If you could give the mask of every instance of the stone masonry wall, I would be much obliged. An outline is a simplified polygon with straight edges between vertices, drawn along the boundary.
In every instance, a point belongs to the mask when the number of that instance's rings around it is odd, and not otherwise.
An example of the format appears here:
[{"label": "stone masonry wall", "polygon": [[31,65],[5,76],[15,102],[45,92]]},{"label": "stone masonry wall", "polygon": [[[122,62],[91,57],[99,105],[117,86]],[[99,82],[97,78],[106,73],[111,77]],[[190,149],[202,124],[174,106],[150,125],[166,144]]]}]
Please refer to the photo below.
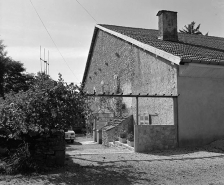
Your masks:
[{"label": "stone masonry wall", "polygon": [[119,125],[107,130],[103,128],[102,131],[102,143],[104,146],[108,146],[109,144],[109,142],[113,142],[119,139],[120,132],[123,130],[126,130],[127,133],[134,132],[133,129],[134,129],[133,126],[133,118],[134,117],[130,116],[129,117],[120,123]]},{"label": "stone masonry wall", "polygon": [[[29,145],[30,152],[34,159],[36,159],[41,164],[43,164],[50,167],[51,166],[63,166],[65,161],[65,142],[64,131],[56,131],[50,134],[46,134],[45,136],[36,136],[30,137],[28,133],[28,135],[24,135],[22,136],[27,138],[26,141]],[[7,156],[8,151],[12,153],[15,152],[19,145],[23,143],[23,141],[21,140],[16,140],[10,139],[12,140],[7,140],[4,138],[0,137],[0,148],[0,157],[3,156]]]},{"label": "stone masonry wall", "polygon": [[65,145],[64,132],[62,131],[57,131],[46,137],[40,137],[36,139],[31,142],[32,146],[31,151],[34,157],[35,158],[48,166],[63,166],[65,161]]},{"label": "stone masonry wall", "polygon": [[103,128],[102,133],[102,145],[107,146],[109,146],[109,142],[113,142],[114,140],[115,133],[116,131],[116,127],[113,127],[113,128],[109,130],[104,130]]},{"label": "stone masonry wall", "polygon": [[[116,91],[117,83],[120,83],[121,90],[124,94],[128,93],[137,94],[164,94],[168,95],[173,94],[177,94],[177,66],[162,58],[141,49],[133,45],[103,31],[99,30],[97,36],[91,59],[88,75],[86,78],[85,91],[91,93],[95,90],[97,94],[103,91],[113,93]],[[139,114],[143,114],[158,115],[153,118],[153,125],[175,125],[174,111],[174,103],[172,98],[139,98]],[[125,103],[127,111],[127,115],[136,115],[136,102],[135,98],[123,98],[123,102]],[[136,116],[134,116],[134,120],[136,123]],[[96,102],[97,98],[95,98]]]},{"label": "stone masonry wall", "polygon": [[177,138],[176,127],[173,125],[135,125],[135,131],[134,135],[135,141],[135,152],[146,152],[154,150],[160,150],[173,148],[177,147]]}]

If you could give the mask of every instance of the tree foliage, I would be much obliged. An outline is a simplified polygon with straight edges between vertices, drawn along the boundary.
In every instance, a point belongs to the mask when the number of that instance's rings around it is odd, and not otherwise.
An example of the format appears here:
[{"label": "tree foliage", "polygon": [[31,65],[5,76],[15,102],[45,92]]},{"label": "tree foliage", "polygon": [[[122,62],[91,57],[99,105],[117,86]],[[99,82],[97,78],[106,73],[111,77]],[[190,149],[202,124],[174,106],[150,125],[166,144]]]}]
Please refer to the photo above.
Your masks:
[{"label": "tree foliage", "polygon": [[68,128],[73,127],[78,124],[85,124],[85,117],[88,113],[89,109],[86,103],[86,97],[80,93],[80,89],[77,85],[69,84],[69,85],[64,82],[60,74],[58,82],[54,81],[47,75],[39,74],[35,79],[35,83],[29,90],[16,93],[12,92],[5,95],[5,100],[1,99],[0,102],[0,128],[4,128],[7,131],[4,137],[10,138],[21,138],[22,135],[27,134],[31,135],[43,134],[49,132],[53,129],[64,129]]},{"label": "tree foliage", "polygon": [[34,75],[26,73],[25,74],[25,69],[22,63],[14,60],[7,56],[7,52],[5,51],[5,47],[2,41],[0,41],[0,96],[3,97],[4,97],[5,93],[7,93],[11,91],[18,92],[22,90],[24,91],[28,90],[30,85],[31,85],[34,78]]},{"label": "tree foliage", "polygon": [[[200,28],[200,24],[198,24],[198,25],[195,29],[195,24],[196,24],[193,20],[190,24],[183,26],[185,27],[181,30],[179,30],[181,34],[182,33],[192,34],[199,35],[203,35],[201,31],[199,30]],[[208,33],[204,34],[207,36],[208,36]]]},{"label": "tree foliage", "polygon": [[64,130],[72,127],[85,125],[85,118],[90,112],[87,98],[79,86],[65,83],[60,74],[58,81],[54,81],[47,75],[43,73],[39,73],[35,76],[31,74],[26,74],[22,63],[13,60],[5,55],[8,55],[4,50],[5,47],[0,40],[0,120],[0,141],[4,143],[11,141],[14,143],[19,140],[20,145],[16,145],[16,151],[7,147],[8,155],[5,161],[7,165],[3,170],[7,173],[14,173],[22,171],[20,170],[30,171],[30,169],[35,170],[43,165],[34,156],[35,150],[31,150],[33,138],[46,138],[53,134],[58,130]]}]

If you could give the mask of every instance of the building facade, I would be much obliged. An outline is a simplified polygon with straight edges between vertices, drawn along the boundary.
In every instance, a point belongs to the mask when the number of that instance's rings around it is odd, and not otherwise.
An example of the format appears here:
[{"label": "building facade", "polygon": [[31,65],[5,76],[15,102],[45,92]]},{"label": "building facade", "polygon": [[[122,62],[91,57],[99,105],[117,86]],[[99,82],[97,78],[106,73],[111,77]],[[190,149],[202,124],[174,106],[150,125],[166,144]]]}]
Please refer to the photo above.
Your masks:
[{"label": "building facade", "polygon": [[[159,20],[159,30],[149,30],[145,29],[106,25],[97,25],[95,29],[83,79],[84,90],[88,93],[116,93],[130,94],[169,95],[178,95],[178,97],[169,97],[165,98],[151,97],[138,98],[138,116],[136,116],[136,99],[129,97],[122,98],[123,114],[127,115],[133,115],[135,125],[137,119],[142,128],[136,126],[136,142],[136,146],[145,143],[139,150],[147,150],[147,147],[156,148],[155,145],[164,145],[160,143],[165,142],[164,146],[172,145],[187,146],[196,146],[209,143],[224,136],[224,98],[224,39],[199,35],[177,34],[177,13],[168,11],[159,11],[158,14]],[[116,105],[115,98],[107,98],[111,108]],[[149,140],[154,145],[148,145]]]}]

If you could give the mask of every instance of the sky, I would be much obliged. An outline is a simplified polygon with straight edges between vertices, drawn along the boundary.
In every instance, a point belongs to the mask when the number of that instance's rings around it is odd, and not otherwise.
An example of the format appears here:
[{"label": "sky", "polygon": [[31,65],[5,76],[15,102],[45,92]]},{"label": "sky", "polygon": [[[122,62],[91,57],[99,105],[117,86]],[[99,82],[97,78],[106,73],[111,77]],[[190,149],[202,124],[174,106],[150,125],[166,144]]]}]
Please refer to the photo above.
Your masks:
[{"label": "sky", "polygon": [[112,0],[19,0],[0,0],[0,38],[6,46],[6,50],[8,54],[13,60],[22,62],[28,73],[36,73],[41,71],[41,64],[43,69],[43,62],[40,62],[40,45],[41,47],[41,58],[44,59],[44,48],[45,50],[45,60],[48,60],[48,50],[49,52],[49,73],[52,78],[58,80],[58,73],[61,73],[65,81],[79,84],[82,80],[95,25],[98,24],[106,24],[153,29],[158,29],[158,18],[156,15],[159,10],[168,10],[178,12],[178,29],[182,29],[185,25],[194,21],[198,24],[201,24],[200,31],[204,34],[208,32],[210,36],[224,37],[224,0]]}]

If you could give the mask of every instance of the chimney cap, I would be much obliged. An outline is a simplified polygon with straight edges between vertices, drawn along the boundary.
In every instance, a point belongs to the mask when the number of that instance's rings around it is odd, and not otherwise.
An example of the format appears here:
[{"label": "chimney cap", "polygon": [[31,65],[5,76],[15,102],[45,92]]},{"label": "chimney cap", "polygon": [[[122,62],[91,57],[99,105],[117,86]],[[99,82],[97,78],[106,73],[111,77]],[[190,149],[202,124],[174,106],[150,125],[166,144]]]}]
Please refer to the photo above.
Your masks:
[{"label": "chimney cap", "polygon": [[160,15],[165,12],[174,13],[178,13],[174,11],[164,10],[160,10],[157,14],[156,16],[160,16]]}]

